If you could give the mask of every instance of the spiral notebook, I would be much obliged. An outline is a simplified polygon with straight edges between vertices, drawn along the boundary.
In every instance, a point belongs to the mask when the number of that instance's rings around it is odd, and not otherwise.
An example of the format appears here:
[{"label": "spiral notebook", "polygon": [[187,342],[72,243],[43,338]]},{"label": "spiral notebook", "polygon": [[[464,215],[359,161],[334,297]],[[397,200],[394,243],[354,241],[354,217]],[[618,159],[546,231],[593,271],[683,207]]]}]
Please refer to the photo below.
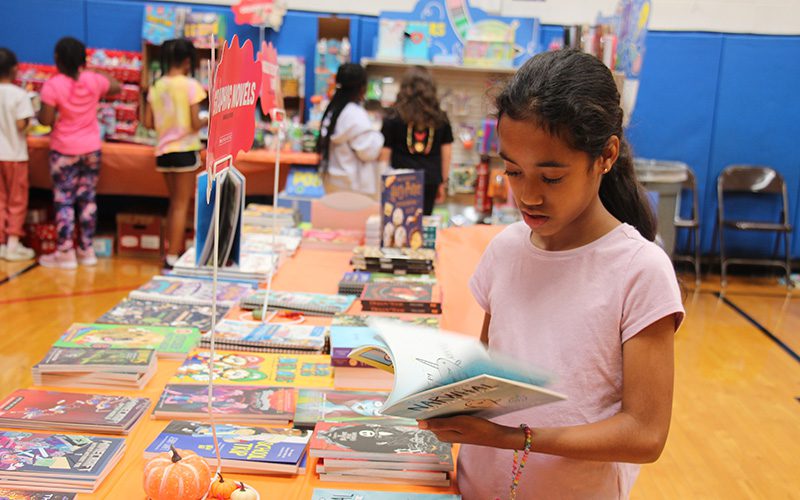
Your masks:
[{"label": "spiral notebook", "polygon": [[[299,311],[311,315],[331,316],[346,312],[355,300],[354,296],[331,294],[325,294],[301,292],[271,291],[269,304],[271,308]],[[266,293],[261,290],[244,297],[240,305],[244,309],[255,309],[263,307]]]},{"label": "spiral notebook", "polygon": [[[255,321],[244,321],[228,319],[224,319],[216,324],[216,335],[215,342],[223,348],[238,350],[264,350],[264,352],[290,350],[304,351],[306,353],[321,353],[325,346],[328,333],[328,328],[321,326],[278,324],[272,324]],[[201,345],[205,346],[210,344],[210,335],[206,334],[201,339]]]},{"label": "spiral notebook", "polygon": [[[165,276],[155,276],[151,280],[129,294],[129,298],[182,304],[203,305],[211,305],[213,296],[212,281],[205,279],[196,279]],[[249,283],[226,281],[218,281],[216,290],[217,304],[224,307],[229,307],[234,305],[245,296],[253,292],[255,286]]]}]

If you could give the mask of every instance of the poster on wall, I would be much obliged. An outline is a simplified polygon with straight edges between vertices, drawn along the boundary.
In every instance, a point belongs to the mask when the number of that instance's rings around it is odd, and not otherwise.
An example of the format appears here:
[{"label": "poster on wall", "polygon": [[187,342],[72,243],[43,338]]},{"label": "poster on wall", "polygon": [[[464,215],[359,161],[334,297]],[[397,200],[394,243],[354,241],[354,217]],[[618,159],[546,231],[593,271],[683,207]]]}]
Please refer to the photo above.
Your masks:
[{"label": "poster on wall", "polygon": [[270,28],[279,31],[288,8],[286,0],[240,0],[230,7],[235,15],[235,23],[241,25],[249,24],[250,25]]},{"label": "poster on wall", "polygon": [[[408,23],[425,23],[428,31],[429,47],[428,60],[455,63],[461,62],[466,47],[474,44],[473,51],[486,50],[486,58],[490,60],[494,57],[493,47],[507,40],[512,42],[513,53],[508,65],[518,66],[539,51],[540,26],[537,18],[513,18],[490,15],[484,11],[471,5],[468,0],[419,0],[412,12],[385,11],[380,14],[380,20],[406,21]],[[505,54],[497,53],[498,57]]]}]

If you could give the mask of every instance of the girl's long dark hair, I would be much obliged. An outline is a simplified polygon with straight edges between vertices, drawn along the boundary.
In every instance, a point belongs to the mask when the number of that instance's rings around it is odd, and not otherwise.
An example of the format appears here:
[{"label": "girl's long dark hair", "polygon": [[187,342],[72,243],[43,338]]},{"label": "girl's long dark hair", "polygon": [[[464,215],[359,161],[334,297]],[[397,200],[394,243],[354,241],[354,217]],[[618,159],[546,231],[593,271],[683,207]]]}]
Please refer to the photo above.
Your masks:
[{"label": "girl's long dark hair", "polygon": [[600,199],[606,209],[616,218],[635,227],[644,238],[654,242],[656,234],[656,221],[643,187],[638,183],[634,169],[632,151],[622,132],[623,111],[620,105],[620,96],[610,70],[596,57],[577,51],[567,49],[539,54],[526,62],[495,99],[499,120],[505,115],[517,121],[532,120],[550,133],[564,139],[572,148],[585,152],[594,160],[601,155],[612,135],[620,139],[619,157],[611,170],[603,176],[599,191]]},{"label": "girl's long dark hair", "polygon": [[412,66],[404,74],[394,107],[394,110],[406,124],[413,124],[418,127],[428,127],[437,128],[448,122],[446,114],[441,108],[437,95],[436,85],[431,75],[427,69],[421,66]]},{"label": "girl's long dark hair", "polygon": [[77,80],[80,69],[86,65],[86,47],[81,41],[71,37],[63,37],[57,43],[55,47],[55,60],[58,71],[63,74]]},{"label": "girl's long dark hair", "polygon": [[[327,173],[330,145],[330,138],[334,133],[337,121],[342,111],[349,102],[359,102],[367,83],[366,71],[361,65],[353,63],[345,63],[339,67],[336,77],[336,90],[322,117],[320,124],[320,135],[316,151],[320,154],[320,165],[319,169],[322,174]],[[327,126],[325,120],[329,120]]]},{"label": "girl's long dark hair", "polygon": [[193,44],[190,40],[183,38],[164,41],[162,45],[161,50],[161,60],[162,74],[166,75],[171,68],[179,66],[187,60],[190,60],[190,74],[194,76],[194,71],[197,66],[198,60],[197,51]]}]

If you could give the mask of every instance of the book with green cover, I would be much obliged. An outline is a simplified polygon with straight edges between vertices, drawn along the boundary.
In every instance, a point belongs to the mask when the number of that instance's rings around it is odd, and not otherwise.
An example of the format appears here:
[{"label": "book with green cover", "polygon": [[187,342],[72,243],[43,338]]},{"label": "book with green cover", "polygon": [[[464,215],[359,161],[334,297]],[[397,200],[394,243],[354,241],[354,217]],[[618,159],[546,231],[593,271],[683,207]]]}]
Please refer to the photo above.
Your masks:
[{"label": "book with green cover", "polygon": [[[95,323],[149,326],[158,326],[192,328],[197,328],[201,331],[208,331],[211,326],[211,306],[192,305],[133,299],[124,299],[101,317],[97,319]],[[217,309],[217,322],[224,316],[227,308],[221,307]]]},{"label": "book with green cover", "polygon": [[183,359],[198,343],[200,339],[200,331],[195,328],[180,328],[166,327],[76,323],[71,326],[53,346],[58,347],[69,347],[111,349],[123,348],[132,349],[155,349],[159,358],[176,359]]},{"label": "book with green cover", "polygon": [[40,373],[63,372],[88,372],[111,371],[121,373],[146,373],[154,362],[154,351],[150,349],[130,349],[72,348],[52,347],[35,367]]}]

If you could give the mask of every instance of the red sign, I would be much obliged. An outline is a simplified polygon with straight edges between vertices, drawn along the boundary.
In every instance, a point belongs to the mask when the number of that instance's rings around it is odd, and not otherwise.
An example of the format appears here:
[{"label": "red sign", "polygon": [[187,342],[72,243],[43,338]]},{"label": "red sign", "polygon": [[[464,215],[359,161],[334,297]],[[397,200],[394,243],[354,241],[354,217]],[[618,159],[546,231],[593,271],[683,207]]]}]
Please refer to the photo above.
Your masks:
[{"label": "red sign", "polygon": [[232,9],[235,15],[235,22],[240,25],[249,24],[255,26],[262,26],[270,24],[270,17],[276,7],[275,0],[240,0],[237,4],[233,5]]},{"label": "red sign", "polygon": [[262,76],[260,100],[262,113],[270,116],[273,121],[279,121],[283,119],[282,112],[284,107],[277,56],[277,52],[271,43],[262,42],[261,50],[258,55],[258,59],[261,65]]},{"label": "red sign", "polygon": [[[253,47],[249,39],[239,48],[238,37],[234,36],[229,45],[223,46],[219,64],[215,72],[210,99],[209,132],[207,158],[207,163],[212,175],[230,165],[239,151],[247,151],[251,148],[255,130],[255,110],[256,100],[259,94],[262,77],[258,62],[254,60]],[[221,162],[229,158],[231,161]]]}]

